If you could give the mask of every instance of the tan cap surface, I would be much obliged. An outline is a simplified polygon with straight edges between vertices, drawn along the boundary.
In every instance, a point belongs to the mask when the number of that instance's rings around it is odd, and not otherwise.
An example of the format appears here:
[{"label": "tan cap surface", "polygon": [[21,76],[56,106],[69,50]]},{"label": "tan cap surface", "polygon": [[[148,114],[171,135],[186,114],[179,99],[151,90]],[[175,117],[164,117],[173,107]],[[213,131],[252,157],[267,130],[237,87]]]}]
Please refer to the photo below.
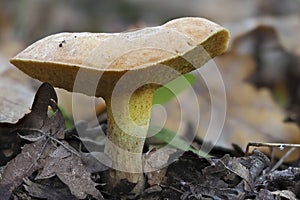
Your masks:
[{"label": "tan cap surface", "polygon": [[[213,57],[221,54],[227,49],[229,37],[228,31],[222,27],[203,18],[187,17],[173,20],[161,26],[141,29],[136,31],[120,33],[60,33],[46,37],[36,42],[11,59],[11,63],[27,74],[44,82],[49,82],[54,86],[73,91],[74,82],[77,78],[77,73],[79,70],[85,73],[85,80],[81,80],[80,84],[87,86],[97,80],[97,76],[101,76],[101,88],[111,88],[121,76],[128,71],[135,71],[144,76],[145,72],[151,76],[155,76],[156,71],[150,74],[148,68],[162,64],[168,66],[182,74],[189,72],[201,66],[206,62]],[[91,94],[87,92],[88,95],[102,96],[103,92],[97,90],[96,94]],[[81,92],[86,93],[83,89]]]}]

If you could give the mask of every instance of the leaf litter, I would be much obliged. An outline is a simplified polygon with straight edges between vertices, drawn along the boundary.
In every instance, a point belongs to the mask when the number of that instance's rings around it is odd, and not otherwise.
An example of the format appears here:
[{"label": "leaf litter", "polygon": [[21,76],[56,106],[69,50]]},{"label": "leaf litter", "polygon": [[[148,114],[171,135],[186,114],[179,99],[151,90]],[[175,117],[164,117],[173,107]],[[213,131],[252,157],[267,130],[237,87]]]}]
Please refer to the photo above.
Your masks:
[{"label": "leaf litter", "polygon": [[[170,148],[151,148],[144,159],[149,172],[146,174],[148,185],[144,192],[138,196],[132,196],[124,191],[116,193],[116,191],[106,191],[101,181],[94,179],[92,173],[102,175],[98,172],[108,169],[95,160],[94,155],[105,157],[101,152],[82,152],[80,148],[80,138],[76,130],[82,131],[95,137],[97,127],[89,128],[85,122],[80,122],[70,129],[65,128],[63,117],[58,107],[56,93],[51,85],[44,83],[38,90],[30,113],[24,116],[18,123],[6,126],[6,130],[23,146],[20,153],[5,166],[1,176],[0,187],[1,199],[20,198],[20,191],[25,190],[27,195],[33,198],[60,199],[103,199],[102,195],[111,199],[127,198],[136,199],[154,199],[161,198],[184,199],[247,199],[264,198],[274,199],[278,196],[294,198],[299,198],[300,190],[299,177],[300,169],[296,167],[284,167],[279,170],[271,170],[271,163],[267,156],[256,150],[252,155],[237,157],[227,154],[219,158],[201,158],[192,152],[185,152],[181,157],[182,151]],[[103,141],[94,145],[104,145]],[[214,156],[214,150],[210,153]]]},{"label": "leaf litter", "polygon": [[[91,173],[87,172],[86,168],[82,162],[80,154],[68,144],[63,141],[65,128],[64,119],[57,105],[57,97],[53,88],[50,84],[44,83],[40,87],[36,94],[32,107],[31,112],[23,117],[18,123],[7,127],[7,130],[13,135],[19,135],[18,139],[27,141],[18,155],[5,166],[0,183],[0,192],[2,195],[1,199],[9,199],[13,190],[26,180],[27,186],[25,187],[28,192],[32,191],[33,184],[29,177],[34,176],[34,172],[38,171],[38,175],[34,177],[34,181],[38,181],[39,179],[50,178],[56,175],[70,189],[71,195],[79,199],[84,199],[89,195],[97,199],[103,198],[100,192],[95,188],[96,184],[91,180]],[[40,196],[35,193],[28,193],[38,198]],[[49,116],[48,106],[53,113]],[[41,190],[41,195],[47,191]]]},{"label": "leaf litter", "polygon": [[[99,128],[95,127],[89,128],[83,120],[70,129],[65,128],[63,117],[57,105],[58,100],[55,91],[51,85],[44,83],[38,90],[30,113],[26,115],[15,124],[6,125],[6,132],[10,133],[12,138],[18,141],[19,147],[23,145],[21,150],[14,159],[7,163],[0,177],[0,186],[1,200],[20,197],[19,190],[25,190],[30,197],[52,199],[103,199],[103,195],[111,199],[127,198],[136,199],[152,199],[161,198],[184,199],[249,199],[262,198],[274,199],[280,197],[293,199],[299,198],[300,190],[299,178],[300,168],[283,166],[278,170],[272,170],[269,158],[261,152],[255,150],[252,155],[236,157],[232,154],[227,154],[219,158],[201,158],[192,152],[185,152],[181,157],[182,151],[170,148],[151,148],[145,155],[145,167],[149,170],[146,174],[148,185],[144,192],[138,196],[131,196],[124,191],[116,193],[116,191],[107,191],[102,187],[103,183],[92,178],[92,173],[96,174],[107,169],[94,156],[109,159],[101,152],[82,152],[80,148],[80,138],[77,131],[83,132],[94,137]],[[97,147],[103,148],[104,142],[95,142],[93,150]],[[215,156],[213,148],[211,154]],[[1,132],[0,138],[4,137]]]},{"label": "leaf litter", "polygon": [[[210,159],[199,158],[194,154],[188,152],[183,154],[178,160],[170,165],[167,170],[167,176],[159,185],[159,189],[155,188],[152,192],[144,193],[140,199],[155,199],[154,197],[158,195],[160,198],[181,199],[242,199],[276,199],[283,196],[284,191],[288,191],[289,199],[299,198],[299,168],[295,167],[289,167],[283,170],[270,171],[270,161],[268,157],[256,149],[251,156],[245,157],[235,157],[227,154],[220,158]],[[279,190],[282,193],[279,195]]]}]

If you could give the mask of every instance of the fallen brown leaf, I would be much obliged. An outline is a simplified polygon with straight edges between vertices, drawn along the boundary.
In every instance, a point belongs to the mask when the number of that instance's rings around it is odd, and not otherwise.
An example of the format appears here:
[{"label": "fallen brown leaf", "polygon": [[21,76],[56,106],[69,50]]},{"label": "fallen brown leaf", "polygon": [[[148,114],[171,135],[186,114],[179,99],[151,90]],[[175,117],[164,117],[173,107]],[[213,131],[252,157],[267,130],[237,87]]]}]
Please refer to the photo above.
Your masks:
[{"label": "fallen brown leaf", "polygon": [[[23,182],[24,178],[31,176],[35,171],[40,170],[40,178],[50,178],[56,175],[58,178],[68,186],[72,194],[81,199],[85,198],[90,195],[97,199],[101,199],[103,198],[100,192],[95,188],[95,184],[90,178],[91,173],[87,172],[85,165],[83,165],[80,154],[74,149],[66,143],[63,143],[65,126],[62,114],[57,106],[57,97],[53,87],[47,83],[43,83],[40,87],[35,96],[34,103],[33,101],[31,112],[23,117],[16,125],[10,124],[6,130],[13,134],[18,134],[24,140],[31,142],[24,145],[21,152],[12,160],[6,165],[0,183],[0,193],[3,194],[3,199],[9,199],[13,190]],[[35,193],[27,187],[31,192]]]},{"label": "fallen brown leaf", "polygon": [[[44,159],[47,154],[55,148],[46,135],[47,134],[54,136],[63,136],[64,125],[63,118],[60,112],[57,112],[56,115],[50,118],[49,119],[47,115],[48,105],[51,105],[53,110],[57,111],[58,108],[56,106],[52,101],[53,100],[57,102],[57,98],[52,87],[47,84],[43,84],[40,88],[37,93],[32,108],[32,112],[28,114],[23,118],[14,126],[12,125],[9,130],[11,135],[25,133],[29,132],[30,133],[38,131],[44,134],[42,138],[34,143],[26,144],[24,146],[21,153],[17,155],[14,159],[7,164],[3,173],[0,183],[1,186],[0,189],[9,187],[10,193],[17,186],[22,182],[23,178],[31,175],[36,170],[41,167],[42,163],[42,159]],[[7,191],[2,191],[3,193],[7,193]],[[52,126],[55,124],[57,126]]]},{"label": "fallen brown leaf", "polygon": [[28,96],[33,95],[33,91],[24,86],[13,81],[9,79],[4,78],[0,78],[0,91],[1,89],[0,98],[0,122],[15,123],[27,113],[29,112],[29,107],[25,106],[30,104],[28,103],[32,103],[32,99]]},{"label": "fallen brown leaf", "polygon": [[[45,199],[50,200],[60,200],[71,199],[75,199],[76,197],[71,194],[67,187],[55,187],[54,184],[41,184],[32,182],[30,179],[26,178],[24,178],[24,186],[25,190],[29,193],[29,195],[33,197]],[[50,182],[54,182],[52,178]]]},{"label": "fallen brown leaf", "polygon": [[19,119],[21,119],[25,114],[30,112],[30,107],[33,101],[35,92],[35,88],[37,85],[37,81],[32,80],[31,78],[13,66],[8,62],[9,58],[0,53],[0,112],[0,123],[17,123]]},{"label": "fallen brown leaf", "polygon": [[[103,198],[99,191],[95,189],[96,184],[90,179],[91,173],[87,172],[86,168],[82,163],[81,158],[73,154],[73,156],[64,146],[59,146],[51,155],[46,158],[44,167],[40,174],[35,179],[45,179],[52,177],[56,175],[63,182],[68,186],[72,194],[79,199],[84,199],[88,194],[92,196],[97,199],[101,199]],[[66,144],[65,144],[70,150],[72,147]]]},{"label": "fallen brown leaf", "polygon": [[144,157],[144,171],[146,172],[147,180],[148,184],[151,186],[156,185],[158,185],[162,182],[166,175],[167,169],[167,167],[170,162],[170,157],[175,154],[179,154],[183,152],[180,152],[174,148],[169,147],[165,147],[163,148],[157,149],[155,148],[147,153]]}]

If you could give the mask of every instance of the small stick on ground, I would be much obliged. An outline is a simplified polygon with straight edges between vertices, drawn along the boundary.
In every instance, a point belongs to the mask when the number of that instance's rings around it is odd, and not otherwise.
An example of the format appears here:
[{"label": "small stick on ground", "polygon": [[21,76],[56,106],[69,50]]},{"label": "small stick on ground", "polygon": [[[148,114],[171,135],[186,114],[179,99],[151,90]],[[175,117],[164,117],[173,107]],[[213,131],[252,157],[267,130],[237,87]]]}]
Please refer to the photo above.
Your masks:
[{"label": "small stick on ground", "polygon": [[249,149],[251,146],[256,147],[270,147],[271,149],[276,148],[282,149],[282,150],[287,147],[291,147],[281,158],[272,168],[270,171],[271,172],[275,170],[296,150],[296,148],[300,148],[300,144],[294,144],[276,143],[259,143],[253,142],[255,143],[248,143],[247,147],[246,148],[246,155],[249,155]]},{"label": "small stick on ground", "polygon": [[14,130],[14,132],[22,131],[35,132],[40,133],[40,134],[45,136],[50,139],[56,142],[61,145],[67,150],[79,157],[81,157],[81,155],[77,152],[73,150],[67,146],[62,142],[56,138],[50,135],[39,129],[33,128],[22,128],[20,129]]},{"label": "small stick on ground", "polygon": [[251,142],[247,144],[246,151],[246,155],[249,155],[249,149],[251,146],[256,147],[272,147],[272,148],[276,147],[282,149],[286,148],[287,147],[291,147],[300,148],[300,144],[294,144],[278,143],[265,143],[255,142]]}]

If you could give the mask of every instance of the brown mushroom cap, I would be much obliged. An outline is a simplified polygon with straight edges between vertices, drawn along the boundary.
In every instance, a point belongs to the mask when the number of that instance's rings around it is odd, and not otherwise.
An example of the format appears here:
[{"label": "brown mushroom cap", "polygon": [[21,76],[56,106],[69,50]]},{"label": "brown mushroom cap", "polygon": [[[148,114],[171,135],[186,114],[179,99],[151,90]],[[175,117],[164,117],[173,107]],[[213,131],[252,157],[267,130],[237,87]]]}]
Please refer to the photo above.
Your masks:
[{"label": "brown mushroom cap", "polygon": [[[121,76],[128,71],[135,71],[141,74],[149,74],[149,76],[155,76],[155,74],[143,73],[153,66],[160,64],[168,66],[182,74],[189,72],[201,66],[206,62],[213,57],[221,54],[227,49],[229,37],[228,31],[221,26],[202,18],[188,17],[173,20],[161,26],[141,29],[136,31],[120,33],[61,33],[49,36],[34,43],[9,61],[14,65],[27,74],[44,82],[49,82],[54,86],[73,91],[74,82],[78,71],[83,69],[87,81],[81,81],[82,85],[95,84],[88,81],[92,76],[101,76],[101,87],[111,88]],[[87,92],[88,95],[101,96],[105,95],[98,89],[95,95]],[[165,80],[168,81],[176,77],[170,77]]]}]

